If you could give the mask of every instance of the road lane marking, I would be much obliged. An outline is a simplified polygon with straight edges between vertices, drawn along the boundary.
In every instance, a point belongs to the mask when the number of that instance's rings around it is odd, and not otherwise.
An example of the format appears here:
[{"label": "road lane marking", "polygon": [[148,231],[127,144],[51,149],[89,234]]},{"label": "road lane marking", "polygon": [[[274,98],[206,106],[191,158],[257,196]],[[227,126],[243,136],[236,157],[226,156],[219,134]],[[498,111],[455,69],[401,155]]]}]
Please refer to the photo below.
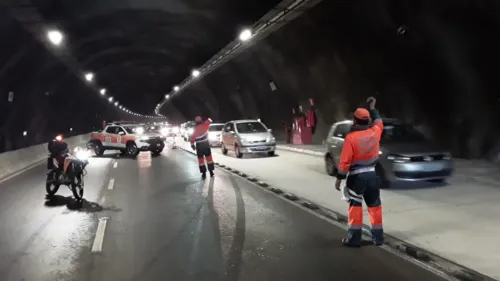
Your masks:
[{"label": "road lane marking", "polygon": [[114,186],[115,179],[113,178],[111,178],[108,185],[108,190],[112,190]]},{"label": "road lane marking", "polygon": [[113,168],[117,168],[118,162],[114,162],[113,167]]},{"label": "road lane marking", "polygon": [[96,253],[101,252],[103,244],[106,226],[108,218],[107,217],[103,217],[99,219],[99,221],[94,241],[91,252]]}]

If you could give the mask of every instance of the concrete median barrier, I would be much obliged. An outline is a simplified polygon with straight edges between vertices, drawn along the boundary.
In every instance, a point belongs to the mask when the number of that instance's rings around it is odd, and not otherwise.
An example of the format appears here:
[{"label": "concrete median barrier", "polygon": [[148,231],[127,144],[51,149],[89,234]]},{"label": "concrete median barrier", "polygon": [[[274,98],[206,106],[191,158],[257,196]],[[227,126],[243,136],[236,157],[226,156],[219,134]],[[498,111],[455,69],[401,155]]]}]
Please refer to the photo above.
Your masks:
[{"label": "concrete median barrier", "polygon": [[[49,153],[47,149],[47,143],[43,143],[45,144],[41,144],[3,153],[0,154],[0,179],[4,179],[8,177],[16,174],[26,169],[41,163],[46,160]],[[65,139],[69,146],[71,148],[84,145],[88,139],[88,134],[84,134]]]}]

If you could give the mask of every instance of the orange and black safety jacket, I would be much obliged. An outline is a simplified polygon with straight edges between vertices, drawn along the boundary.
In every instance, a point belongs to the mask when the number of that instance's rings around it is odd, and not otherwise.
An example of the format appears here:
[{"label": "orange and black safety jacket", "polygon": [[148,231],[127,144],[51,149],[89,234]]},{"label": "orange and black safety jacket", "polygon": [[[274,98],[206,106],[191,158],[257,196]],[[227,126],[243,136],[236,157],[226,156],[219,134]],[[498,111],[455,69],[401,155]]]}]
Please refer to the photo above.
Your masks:
[{"label": "orange and black safety jacket", "polygon": [[384,126],[377,109],[370,109],[370,116],[373,121],[373,126],[364,126],[354,125],[350,132],[346,135],[341,154],[337,175],[337,179],[342,180],[351,175],[374,171],[379,158],[380,145],[380,141]]},{"label": "orange and black safety jacket", "polygon": [[196,125],[190,139],[191,144],[194,144],[196,141],[196,144],[206,142],[208,142],[208,131],[209,127],[213,120],[209,119],[204,122]]}]

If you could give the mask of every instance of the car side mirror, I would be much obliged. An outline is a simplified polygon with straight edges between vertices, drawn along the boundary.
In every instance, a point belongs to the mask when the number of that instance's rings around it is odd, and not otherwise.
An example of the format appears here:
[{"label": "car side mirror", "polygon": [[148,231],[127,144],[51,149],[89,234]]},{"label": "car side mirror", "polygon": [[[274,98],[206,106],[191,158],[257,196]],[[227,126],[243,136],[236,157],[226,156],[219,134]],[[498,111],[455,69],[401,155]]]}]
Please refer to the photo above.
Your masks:
[{"label": "car side mirror", "polygon": [[270,129],[266,130],[270,133],[272,132],[272,129]]}]

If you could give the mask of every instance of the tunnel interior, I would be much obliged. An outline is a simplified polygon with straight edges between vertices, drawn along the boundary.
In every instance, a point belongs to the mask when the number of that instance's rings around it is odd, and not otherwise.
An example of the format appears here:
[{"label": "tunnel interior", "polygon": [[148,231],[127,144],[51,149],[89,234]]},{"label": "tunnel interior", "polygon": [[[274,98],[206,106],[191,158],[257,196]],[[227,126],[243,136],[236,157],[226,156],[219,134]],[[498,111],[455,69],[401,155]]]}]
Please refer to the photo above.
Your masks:
[{"label": "tunnel interior", "polygon": [[[495,1],[394,1],[340,0],[336,1],[321,1],[261,40],[250,42],[246,49],[210,73],[188,86],[161,107],[160,111],[169,121],[182,122],[199,115],[223,122],[234,119],[259,118],[281,137],[282,123],[292,119],[292,109],[300,105],[307,109],[308,98],[314,98],[317,108],[318,128],[314,136],[314,143],[322,143],[332,122],[350,118],[353,110],[369,96],[375,96],[382,116],[402,119],[415,124],[442,146],[452,151],[455,156],[467,158],[492,157],[499,151],[499,84],[496,79],[500,58],[496,51],[500,45],[498,16],[500,4]],[[203,64],[213,55],[236,38],[239,30],[252,25],[277,5],[280,1],[261,0],[250,3],[225,0],[207,2],[202,0],[180,1],[87,1],[83,3],[45,0],[6,4],[0,11],[0,26],[3,38],[0,55],[0,145],[2,152],[45,141],[58,131],[68,135],[86,133],[101,126],[103,120],[154,120],[154,108],[174,86],[190,75],[191,70]],[[44,35],[51,28],[59,28],[65,35],[62,46],[50,46]],[[87,70],[95,74],[91,84],[82,77]],[[98,93],[101,88],[106,88],[106,96],[115,98],[112,103]],[[114,105],[115,101],[131,111],[127,113]]]}]

